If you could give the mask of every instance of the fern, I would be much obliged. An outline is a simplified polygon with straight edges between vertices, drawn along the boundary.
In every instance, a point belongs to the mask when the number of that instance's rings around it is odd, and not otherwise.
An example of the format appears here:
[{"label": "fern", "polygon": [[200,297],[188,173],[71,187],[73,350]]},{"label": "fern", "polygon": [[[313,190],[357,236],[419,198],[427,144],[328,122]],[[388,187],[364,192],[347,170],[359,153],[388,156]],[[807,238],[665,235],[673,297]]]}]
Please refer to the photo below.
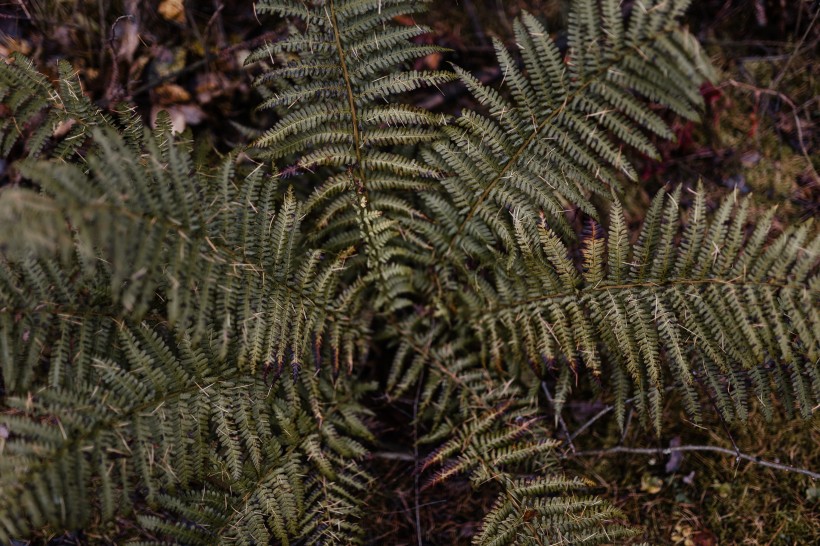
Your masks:
[{"label": "fern", "polygon": [[[773,211],[758,217],[749,199],[727,198],[710,213],[701,187],[685,209],[682,186],[655,196],[636,238],[627,229],[620,200],[623,178],[636,178],[629,154],[656,155],[653,138],[672,138],[662,110],[694,120],[701,105],[698,85],[715,76],[697,43],[678,23],[687,1],[634,2],[625,25],[617,0],[577,0],[571,4],[568,51],[559,50],[535,15],[523,14],[514,25],[521,60],[494,42],[505,84],[495,91],[456,66],[451,73],[407,70],[408,62],[441,49],[411,42],[427,29],[397,24],[395,17],[422,10],[425,3],[406,0],[264,0],[256,9],[290,20],[288,37],[254,51],[248,62],[264,65],[257,84],[278,120],[246,149],[203,164],[194,161],[191,142],[173,135],[166,115],[149,131],[126,106],[111,115],[93,106],[67,64],[61,63],[57,90],[21,55],[0,64],[0,105],[10,114],[0,124],[0,145],[26,183],[0,192],[0,542],[69,529],[101,529],[124,518],[133,523],[120,539],[135,544],[362,544],[368,532],[369,449],[378,444],[379,417],[367,409],[375,395],[395,401],[417,392],[413,426],[424,432],[414,448],[430,450],[420,469],[429,488],[466,475],[474,487],[497,493],[473,544],[609,543],[641,534],[591,483],[560,464],[553,426],[543,418],[542,385],[555,384],[554,410],[567,402],[581,373],[614,398],[621,427],[628,398],[659,432],[663,393],[674,388],[694,419],[702,415],[705,392],[726,419],[746,420],[753,400],[770,416],[775,392],[787,412],[811,417],[820,403],[820,316],[817,311],[819,236],[811,221],[773,234]],[[401,102],[406,92],[459,79],[484,107],[452,119]],[[563,212],[577,206],[588,221],[580,237]],[[393,359],[384,386],[368,382],[376,366]],[[249,154],[271,163],[251,170],[241,158]]]},{"label": "fern", "polygon": [[[70,159],[74,154],[79,153],[87,142],[94,127],[113,125],[112,118],[93,105],[85,94],[73,69],[65,60],[58,63],[59,81],[59,92],[55,92],[50,82],[22,55],[13,53],[9,62],[0,63],[0,101],[10,112],[0,124],[0,155],[8,157],[17,143],[25,148],[20,155],[33,157],[50,156]],[[124,107],[118,116],[127,121],[132,116]]]},{"label": "fern", "polygon": [[[267,542],[274,538],[285,545],[291,539],[327,534],[341,511],[345,520],[357,518],[360,510],[350,492],[363,491],[370,478],[355,463],[364,453],[362,446],[335,431],[345,426],[344,403],[338,403],[327,415],[313,416],[311,384],[321,381],[305,374],[304,380],[283,378],[276,389],[192,345],[189,338],[177,335],[171,346],[156,332],[143,327],[135,331],[120,329],[116,351],[93,359],[99,382],[70,389],[47,389],[30,398],[9,398],[4,423],[13,434],[6,443],[1,465],[3,497],[0,513],[16,512],[18,517],[1,519],[0,536],[5,540],[28,533],[31,526],[77,527],[89,524],[92,506],[100,506],[103,519],[139,510],[133,506],[134,496],[178,511],[182,501],[172,495],[208,482],[209,494],[199,500],[201,513],[206,508],[221,530],[210,529],[196,543],[231,542]],[[198,534],[194,528],[168,524],[147,515],[137,515],[147,531],[158,531],[187,544]],[[219,493],[222,512],[216,512],[214,497]]]},{"label": "fern", "polygon": [[410,1],[331,1],[297,4],[275,0],[267,0],[256,6],[260,12],[294,16],[303,21],[305,30],[253,53],[247,62],[279,58],[286,54],[298,57],[260,75],[259,84],[274,83],[272,94],[261,106],[265,108],[288,107],[281,120],[253,143],[265,158],[295,160],[294,168],[317,173],[316,186],[306,205],[307,212],[317,215],[313,240],[324,241],[329,249],[362,244],[368,270],[377,288],[379,305],[395,311],[410,304],[412,254],[401,241],[399,220],[420,214],[409,196],[428,187],[438,174],[420,161],[394,151],[396,147],[410,147],[439,138],[437,127],[447,118],[407,105],[389,103],[391,97],[428,85],[436,86],[453,78],[451,73],[394,70],[404,62],[442,50],[437,46],[413,45],[407,40],[428,31],[423,26],[401,27],[392,22],[392,17],[420,10],[426,2]]},{"label": "fern", "polygon": [[[192,167],[189,151],[169,141],[167,135],[145,132],[143,148],[150,159],[146,161],[111,131],[94,131],[97,152],[86,157],[88,172],[76,165],[31,161],[20,163],[20,171],[51,195],[38,195],[28,190],[6,190],[0,209],[12,228],[3,235],[4,243],[29,247],[35,242],[27,234],[40,232],[38,240],[63,247],[77,243],[64,268],[52,263],[24,266],[21,275],[9,274],[4,281],[7,300],[2,303],[10,311],[46,301],[57,303],[38,309],[38,315],[58,318],[78,306],[87,312],[89,303],[74,302],[79,294],[65,290],[66,283],[59,276],[109,285],[97,305],[99,312],[116,319],[125,315],[135,324],[144,318],[167,321],[173,326],[190,330],[195,339],[204,336],[219,344],[218,353],[223,360],[230,353],[239,366],[252,371],[266,365],[280,373],[285,364],[298,368],[325,338],[333,339],[334,354],[319,350],[317,358],[328,357],[337,369],[343,359],[346,367],[351,366],[360,329],[340,314],[335,320],[326,312],[330,306],[341,312],[347,299],[334,281],[343,267],[345,254],[323,262],[322,253],[299,248],[299,204],[287,192],[277,212],[275,189],[256,174],[241,182],[234,176],[233,158],[228,158],[214,173],[202,172],[190,178]],[[62,297],[56,300],[46,295],[62,287]],[[33,300],[25,294],[37,288],[40,299]],[[6,340],[5,346],[15,348],[15,340]]]},{"label": "fern", "polygon": [[494,504],[484,519],[481,532],[473,538],[475,545],[535,544],[542,543],[600,544],[635,536],[636,530],[625,525],[623,514],[606,501],[588,493],[594,483],[577,478],[568,478],[555,471],[557,459],[553,451],[559,442],[543,439],[547,433],[539,425],[540,420],[532,407],[515,408],[513,403],[507,402],[478,415],[460,428],[454,437],[432,453],[425,462],[424,467],[444,464],[427,486],[440,483],[459,474],[468,473],[474,486],[481,487],[493,482],[501,490]]},{"label": "fern", "polygon": [[[515,235],[509,223],[497,220],[497,210],[513,207],[531,217],[543,213],[554,231],[566,238],[573,236],[562,211],[569,206],[597,215],[586,193],[609,194],[609,187],[619,189],[619,172],[634,180],[636,174],[623,148],[628,145],[651,157],[658,156],[646,132],[670,139],[672,134],[662,119],[639,100],[642,96],[693,119],[702,101],[696,85],[715,76],[695,41],[675,21],[689,1],[643,2],[634,4],[628,26],[624,29],[618,0],[597,1],[574,1],[570,15],[569,50],[565,58],[536,18],[526,13],[515,23],[515,35],[526,72],[497,39],[494,44],[505,83],[505,94],[487,87],[456,66],[457,74],[490,115],[465,111],[454,126],[445,129],[450,141],[436,143],[425,157],[439,170],[449,174],[442,181],[442,192],[449,199],[448,222],[431,242],[441,257],[455,253],[470,259],[492,259],[481,249],[498,244],[510,246]],[[661,60],[676,59],[673,65]]]},{"label": "fern", "polygon": [[[795,399],[797,408],[807,418],[820,399],[817,362],[819,337],[807,325],[817,323],[815,296],[806,288],[817,275],[818,240],[809,224],[789,229],[765,247],[773,214],[766,215],[747,239],[745,231],[750,201],[725,201],[709,222],[702,189],[698,194],[678,244],[680,187],[671,197],[661,192],[651,206],[635,245],[626,240],[624,222],[619,205],[615,203],[608,241],[593,222],[584,242],[584,257],[578,268],[567,249],[544,223],[528,224],[514,214],[519,251],[523,259],[511,267],[496,267],[495,284],[483,283],[457,305],[463,306],[465,319],[484,342],[486,360],[500,366],[503,358],[531,362],[540,370],[544,364],[566,366],[576,371],[585,367],[594,377],[628,379],[638,395],[638,407],[659,426],[661,396],[668,381],[679,389],[692,417],[698,418],[703,404],[697,396],[697,383],[707,387],[726,419],[745,418],[752,400],[757,399],[766,413],[772,406],[771,384]],[[618,387],[618,415],[621,422],[630,387]],[[776,371],[783,366],[791,370],[788,381]]]}]

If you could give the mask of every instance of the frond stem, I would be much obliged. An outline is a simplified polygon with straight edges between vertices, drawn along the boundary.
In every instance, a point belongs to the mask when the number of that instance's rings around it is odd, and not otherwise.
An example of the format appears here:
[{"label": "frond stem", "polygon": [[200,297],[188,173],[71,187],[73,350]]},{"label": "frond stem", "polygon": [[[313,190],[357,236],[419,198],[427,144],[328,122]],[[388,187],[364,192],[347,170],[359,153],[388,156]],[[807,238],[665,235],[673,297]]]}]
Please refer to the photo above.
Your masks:
[{"label": "frond stem", "polygon": [[353,142],[357,163],[356,169],[359,175],[359,180],[363,187],[363,191],[366,196],[367,190],[365,172],[362,162],[361,147],[361,136],[359,130],[358,117],[355,102],[355,96],[346,60],[344,48],[341,39],[335,8],[335,0],[329,0],[329,16],[334,34],[335,42],[343,77],[345,84],[348,103],[351,115],[351,121],[353,133]]},{"label": "frond stem", "polygon": [[764,287],[768,288],[806,290],[805,287],[783,283],[742,281],[736,283],[729,280],[712,278],[696,280],[684,279],[674,279],[663,283],[649,282],[623,283],[625,284],[599,286],[581,289],[572,293],[554,293],[531,298],[494,307],[489,304],[487,312],[483,316],[493,314],[494,312],[522,307],[537,303],[562,300],[568,297],[578,297],[584,294],[606,292],[613,290],[628,290],[638,288],[652,288],[665,289],[680,285],[696,286],[713,284],[728,285],[736,287]]}]

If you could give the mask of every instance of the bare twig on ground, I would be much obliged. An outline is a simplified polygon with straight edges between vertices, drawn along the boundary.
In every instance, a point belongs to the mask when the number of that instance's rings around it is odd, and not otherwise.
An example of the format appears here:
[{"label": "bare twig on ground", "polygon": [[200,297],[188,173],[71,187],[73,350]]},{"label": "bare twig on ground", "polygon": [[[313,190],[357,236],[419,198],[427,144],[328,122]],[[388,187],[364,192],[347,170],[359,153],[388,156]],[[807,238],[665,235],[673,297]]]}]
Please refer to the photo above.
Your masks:
[{"label": "bare twig on ground", "polygon": [[[615,446],[610,448],[598,450],[579,451],[563,456],[567,458],[592,457],[619,454],[659,455],[669,455],[676,452],[713,452],[733,456],[738,460],[744,460],[754,464],[783,471],[792,472],[807,476],[815,480],[820,479],[820,473],[810,470],[763,459],[729,448],[707,445],[683,445],[663,448],[641,448],[622,446]],[[413,453],[393,452],[374,452],[372,456],[380,459],[408,461],[414,461],[415,457]]]},{"label": "bare twig on ground", "polygon": [[798,56],[803,45],[808,36],[813,29],[816,22],[820,14],[820,10],[817,10],[807,28],[805,32],[796,45],[793,52],[779,73],[772,81],[770,87],[772,90],[776,90],[779,84],[787,72],[794,59]]},{"label": "bare twig on ground", "polygon": [[24,1],[25,0],[17,0],[17,3],[25,14],[28,20],[32,21],[33,22],[35,21],[32,17]]},{"label": "bare twig on ground", "polygon": [[667,455],[677,452],[714,452],[732,456],[739,460],[744,460],[762,466],[779,470],[801,474],[816,480],[820,479],[820,473],[814,472],[810,470],[763,459],[724,447],[705,445],[684,445],[664,448],[638,448],[622,446],[615,446],[607,449],[583,451],[577,452],[566,456],[567,458],[604,456],[616,454]]},{"label": "bare twig on ground", "polygon": [[423,375],[419,378],[413,408],[413,456],[414,466],[413,470],[414,484],[414,502],[415,524],[418,546],[423,546],[420,507],[420,492],[419,483],[420,473],[418,441],[418,408],[422,391]]},{"label": "bare twig on ground", "polygon": [[820,178],[814,167],[805,144],[804,138],[800,121],[798,114],[798,108],[790,98],[784,94],[774,89],[760,87],[737,81],[733,79],[729,79],[723,84],[736,88],[748,90],[754,93],[775,96],[788,105],[792,110],[792,112],[800,150],[807,163],[808,168],[812,173],[816,181]]}]

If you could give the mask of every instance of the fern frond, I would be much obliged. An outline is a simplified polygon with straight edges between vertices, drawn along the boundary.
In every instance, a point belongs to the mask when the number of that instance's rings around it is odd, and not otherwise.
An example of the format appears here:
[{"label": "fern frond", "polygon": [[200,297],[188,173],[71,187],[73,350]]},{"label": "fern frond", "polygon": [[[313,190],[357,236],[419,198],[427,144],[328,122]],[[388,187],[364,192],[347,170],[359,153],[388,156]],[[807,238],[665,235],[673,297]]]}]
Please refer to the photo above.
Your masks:
[{"label": "fern frond", "polygon": [[[501,368],[508,360],[536,362],[562,361],[574,369],[585,368],[597,377],[630,377],[641,407],[657,423],[660,410],[660,396],[669,382],[679,388],[693,417],[699,415],[696,384],[703,384],[717,401],[725,418],[744,418],[754,390],[768,393],[770,381],[797,398],[797,408],[807,417],[820,399],[820,392],[808,388],[817,372],[819,337],[808,325],[817,323],[817,292],[808,288],[817,282],[818,238],[811,224],[790,228],[765,247],[769,224],[764,221],[748,239],[744,234],[749,203],[726,199],[710,222],[707,218],[701,190],[689,214],[679,244],[673,241],[679,229],[677,196],[658,195],[635,245],[629,244],[619,206],[615,204],[608,242],[604,246],[597,228],[587,235],[582,275],[572,260],[569,252],[543,223],[530,230],[517,219],[521,251],[530,258],[522,263],[504,262],[495,269],[494,283],[477,284],[475,297],[462,300],[464,315],[484,342],[483,357]],[[793,378],[785,382],[775,370],[785,365]],[[771,405],[771,399],[761,399],[760,404]]]},{"label": "fern frond", "polygon": [[[45,157],[70,158],[88,144],[93,129],[99,127],[113,127],[114,119],[95,106],[83,91],[76,73],[68,62],[62,60],[58,65],[59,80],[57,89],[40,73],[28,59],[17,53],[12,53],[9,62],[0,62],[0,105],[11,111],[0,122],[0,155],[8,158],[16,143],[23,143],[25,149],[17,157]],[[126,120],[129,114],[124,108],[119,117]]]},{"label": "fern frond", "polygon": [[423,72],[401,69],[408,61],[442,50],[436,46],[412,44],[409,40],[428,31],[422,26],[405,27],[396,25],[392,18],[424,8],[425,2],[340,0],[309,2],[297,8],[290,2],[267,0],[258,5],[262,11],[303,19],[304,31],[294,31],[290,37],[257,50],[248,62],[270,59],[278,65],[283,54],[300,56],[260,76],[259,84],[272,83],[276,89],[264,107],[287,106],[287,114],[255,142],[264,157],[287,158],[303,170],[319,171],[319,181],[311,200],[311,210],[323,210],[312,238],[333,249],[353,243],[363,244],[367,268],[377,273],[371,277],[380,292],[377,302],[391,312],[407,306],[410,301],[400,295],[413,291],[405,269],[388,265],[413,259],[413,253],[397,253],[392,247],[404,245],[397,220],[420,215],[402,179],[421,181],[436,179],[436,173],[420,163],[392,151],[395,146],[414,146],[440,137],[436,127],[447,119],[412,107],[387,103],[393,95],[449,81],[453,74],[438,72]]},{"label": "fern frond", "polygon": [[[135,153],[115,132],[95,129],[94,144],[99,150],[86,156],[87,172],[74,164],[29,160],[20,164],[20,171],[43,188],[45,195],[22,189],[7,189],[0,194],[0,215],[9,220],[0,234],[11,269],[5,278],[0,309],[4,315],[34,313],[41,326],[34,332],[53,332],[59,322],[71,319],[72,298],[87,306],[93,300],[83,295],[81,284],[68,290],[65,280],[48,276],[27,254],[37,243],[65,254],[63,267],[46,260],[49,271],[94,286],[101,281],[109,284],[104,297],[96,299],[97,314],[116,320],[125,317],[132,325],[143,319],[160,320],[193,332],[195,339],[208,335],[221,345],[219,353],[224,359],[230,351],[238,366],[247,369],[274,368],[279,374],[285,365],[300,367],[312,353],[313,340],[331,337],[333,328],[347,331],[343,343],[363,332],[342,316],[338,281],[347,253],[330,260],[299,245],[299,205],[289,192],[279,206],[273,188],[258,175],[237,182],[231,158],[215,172],[194,171],[189,152],[171,141],[170,136],[144,131],[143,144],[149,159]],[[27,351],[25,339],[13,336],[23,325],[8,324],[0,332],[12,352]],[[7,370],[6,381],[29,374],[36,354],[15,365],[26,363],[17,373]],[[339,369],[338,351],[323,354]],[[39,299],[22,296],[36,287]],[[354,354],[353,346],[346,346],[341,353]]]},{"label": "fern frond", "polygon": [[[468,474],[475,488],[490,483],[496,484],[501,490],[494,505],[484,518],[481,531],[473,537],[473,545],[531,545],[547,543],[594,544],[610,543],[614,539],[634,537],[638,530],[624,524],[624,515],[607,501],[589,494],[592,483],[578,478],[568,478],[556,471],[557,459],[554,449],[559,442],[543,439],[547,434],[533,409],[509,401],[481,413],[457,428],[452,438],[427,458],[423,468],[433,465],[442,467],[427,485],[434,485],[460,474]],[[505,397],[515,394],[507,392],[500,396]]]},{"label": "fern frond", "polygon": [[[6,541],[47,525],[55,529],[82,527],[98,508],[104,521],[136,508],[132,503],[141,499],[167,508],[176,513],[189,514],[195,500],[197,516],[186,525],[149,516],[139,518],[144,528],[185,543],[227,543],[277,540],[284,544],[300,538],[317,543],[351,544],[362,529],[354,522],[360,517],[361,495],[370,479],[356,463],[366,452],[348,433],[347,422],[360,411],[338,398],[346,389],[336,385],[337,404],[325,411],[320,422],[314,414],[314,405],[323,392],[308,385],[326,380],[307,372],[295,382],[284,377],[275,389],[235,368],[219,362],[214,353],[194,347],[186,336],[177,336],[170,345],[156,332],[143,327],[136,330],[120,329],[116,346],[123,365],[109,358],[94,358],[100,383],[71,389],[46,389],[29,398],[7,398],[8,410],[0,420],[9,434],[0,463],[0,538]],[[208,481],[212,482],[208,495],[174,495]],[[346,540],[328,540],[335,533],[345,534]]]},{"label": "fern frond", "polygon": [[[618,0],[581,0],[571,3],[569,49],[565,56],[550,39],[547,31],[535,17],[525,13],[515,24],[515,33],[524,69],[499,41],[494,42],[506,93],[496,92],[459,68],[455,69],[469,90],[486,108],[488,115],[465,112],[447,132],[450,142],[437,143],[427,157],[433,167],[446,174],[441,189],[459,208],[442,233],[431,241],[438,255],[492,261],[490,253],[470,253],[471,247],[509,245],[510,229],[506,222],[495,226],[488,220],[513,207],[529,219],[544,214],[552,231],[568,240],[574,236],[564,216],[564,209],[576,206],[595,218],[596,212],[587,197],[589,191],[608,197],[610,187],[618,189],[619,172],[634,180],[636,172],[627,157],[625,147],[631,147],[653,158],[657,155],[647,133],[673,138],[665,122],[637,97],[643,97],[693,119],[702,103],[698,88],[699,82],[715,77],[696,42],[684,31],[675,18],[686,2],[678,0],[635,3],[627,30],[623,29],[621,9]],[[674,51],[676,66],[659,65],[659,58],[667,58]],[[477,232],[487,235],[471,243]],[[459,193],[468,188],[467,200]]]}]

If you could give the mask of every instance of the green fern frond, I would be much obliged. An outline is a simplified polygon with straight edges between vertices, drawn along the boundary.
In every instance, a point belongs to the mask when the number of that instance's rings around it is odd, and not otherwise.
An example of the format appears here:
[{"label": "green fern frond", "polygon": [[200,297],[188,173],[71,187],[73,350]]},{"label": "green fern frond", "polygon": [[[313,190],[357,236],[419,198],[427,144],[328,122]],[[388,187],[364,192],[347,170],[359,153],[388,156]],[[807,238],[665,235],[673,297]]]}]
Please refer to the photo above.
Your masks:
[{"label": "green fern frond", "polygon": [[[512,229],[506,222],[491,223],[500,210],[514,208],[530,219],[544,214],[553,231],[566,240],[574,237],[562,211],[575,205],[593,217],[597,214],[586,195],[591,191],[608,197],[609,187],[618,188],[619,172],[634,180],[636,175],[624,148],[629,146],[651,157],[658,156],[646,132],[672,139],[668,126],[639,97],[652,101],[694,119],[702,102],[698,89],[700,82],[715,77],[697,44],[678,23],[676,17],[685,8],[686,1],[643,2],[634,4],[628,27],[624,31],[619,0],[579,0],[571,4],[568,52],[564,55],[550,39],[547,31],[534,16],[525,13],[514,25],[524,69],[499,41],[494,42],[506,93],[489,88],[461,69],[455,69],[474,97],[485,106],[488,116],[467,112],[446,130],[450,142],[436,143],[426,158],[435,169],[446,174],[441,189],[456,205],[455,216],[431,242],[440,256],[458,255],[489,262],[492,258],[487,252],[471,255],[470,248],[510,244]],[[658,60],[674,55],[674,67]]]},{"label": "green fern frond", "polygon": [[[817,324],[817,292],[808,287],[816,284],[819,242],[812,224],[789,228],[768,246],[764,246],[771,224],[764,219],[749,237],[745,236],[749,202],[726,199],[711,221],[707,220],[702,190],[697,193],[679,243],[674,242],[679,226],[678,189],[673,196],[659,195],[653,203],[636,244],[629,244],[619,206],[615,205],[607,244],[602,243],[600,227],[594,226],[583,243],[585,253],[580,272],[567,251],[544,223],[531,227],[516,219],[520,250],[528,258],[521,263],[509,262],[496,268],[494,282],[475,286],[476,297],[463,300],[464,318],[472,324],[479,339],[485,340],[483,357],[500,367],[509,359],[540,363],[556,363],[575,369],[585,368],[597,377],[630,377],[642,411],[656,422],[659,418],[661,393],[670,382],[679,389],[693,417],[699,416],[698,382],[708,388],[726,418],[745,418],[754,392],[768,393],[770,381],[797,399],[797,409],[807,418],[820,399],[817,382],[820,337],[808,325]],[[785,381],[777,370],[785,365],[792,377]],[[758,400],[764,407],[772,404],[769,395]]]},{"label": "green fern frond", "polygon": [[[9,62],[0,62],[0,105],[11,111],[0,122],[0,155],[8,157],[16,143],[23,143],[25,149],[17,157],[45,157],[70,158],[88,144],[93,129],[97,127],[110,127],[114,125],[114,119],[93,104],[83,91],[76,73],[69,63],[62,61],[58,64],[59,80],[57,89],[40,73],[28,59],[17,53],[12,53]],[[129,113],[123,109],[119,118],[127,120]]]},{"label": "green fern frond", "polygon": [[[332,259],[300,246],[299,205],[289,192],[279,206],[273,188],[259,174],[237,182],[230,157],[215,173],[194,170],[189,152],[171,141],[170,136],[144,131],[142,147],[149,155],[138,155],[112,130],[94,130],[94,144],[99,150],[86,156],[87,171],[73,164],[28,160],[19,164],[21,172],[44,189],[44,195],[21,189],[6,189],[0,193],[0,216],[9,220],[0,236],[11,268],[2,278],[0,309],[4,315],[35,313],[39,325],[35,332],[54,332],[60,321],[72,321],[71,309],[95,303],[96,314],[137,325],[141,320],[166,321],[182,329],[191,329],[195,338],[210,337],[220,346],[219,353],[224,359],[230,352],[239,367],[248,369],[298,367],[312,355],[316,340],[331,338],[342,343],[340,350],[319,352],[337,367],[351,367],[354,341],[363,331],[351,321],[356,312],[343,317],[338,281],[347,253]],[[62,250],[64,266],[45,260],[46,270],[27,257],[27,253],[37,244]],[[28,352],[26,340],[14,335],[26,325],[7,324],[0,333],[12,353]],[[27,376],[39,353],[26,358],[19,372],[5,374],[7,385],[16,376]],[[104,297],[87,298],[81,286],[97,287],[104,281],[108,286]],[[70,290],[59,276],[75,278],[80,285]],[[35,288],[38,298],[24,296]],[[348,297],[348,303],[355,308],[358,302]],[[24,379],[15,388],[28,385]]]},{"label": "green fern frond", "polygon": [[[0,65],[1,149],[25,183],[0,189],[0,542],[7,543],[68,529],[112,530],[130,544],[357,544],[365,541],[372,484],[367,446],[377,443],[373,400],[413,401],[414,450],[436,445],[421,466],[430,488],[460,476],[497,494],[473,544],[609,543],[636,536],[620,511],[595,494],[593,483],[568,475],[559,463],[557,434],[544,417],[546,401],[557,417],[584,372],[597,395],[609,386],[622,428],[627,403],[660,430],[663,393],[676,388],[690,416],[699,417],[706,392],[724,418],[745,420],[754,398],[766,416],[774,412],[773,395],[787,411],[810,417],[820,405],[820,316],[818,310],[820,237],[813,222],[786,227],[774,237],[774,212],[758,215],[750,200],[726,199],[712,212],[702,189],[682,214],[683,189],[658,195],[647,210],[642,229],[633,238],[617,198],[620,179],[636,177],[627,148],[655,157],[654,139],[673,137],[660,109],[692,119],[700,107],[699,83],[714,76],[696,41],[677,23],[687,0],[622,3],[617,0],[576,0],[569,18],[569,51],[560,51],[536,17],[525,13],[513,26],[520,56],[494,42],[503,88],[496,90],[456,66],[453,73],[413,70],[412,60],[443,51],[419,39],[428,29],[401,24],[399,16],[420,11],[429,2],[405,0],[262,0],[256,9],[290,19],[289,36],[252,52],[247,62],[265,65],[258,81],[263,105],[279,116],[271,128],[254,134],[255,146],[213,165],[172,133],[169,116],[160,115],[152,132],[126,107],[110,115],[95,107],[66,63],[55,87],[20,55]],[[459,78],[485,109],[453,118],[397,102],[399,95]],[[589,218],[580,239],[565,212],[577,206]],[[249,173],[247,153],[275,162],[259,164]],[[592,203],[613,202],[608,216]],[[385,388],[366,382],[367,377],[385,379]],[[377,366],[392,358],[385,378]]]},{"label": "green fern frond", "polygon": [[[547,435],[534,409],[508,401],[479,414],[475,419],[460,424],[451,439],[426,458],[423,469],[433,466],[442,466],[429,483],[428,487],[467,473],[476,489],[492,482],[501,490],[492,508],[484,517],[481,530],[473,539],[474,545],[532,545],[548,543],[589,544],[606,544],[613,540],[634,537],[639,531],[625,524],[625,516],[607,501],[589,494],[593,484],[583,479],[566,477],[556,471],[557,459],[554,449],[560,442],[542,439]],[[503,392],[489,398],[515,397],[515,393]]]},{"label": "green fern frond", "polygon": [[[318,422],[310,403],[323,391],[304,386],[320,380],[307,374],[296,383],[284,377],[275,389],[229,365],[220,364],[215,354],[194,347],[186,336],[177,336],[170,345],[156,332],[143,327],[135,330],[120,329],[116,346],[122,366],[110,358],[93,358],[100,384],[64,389],[45,389],[30,397],[6,399],[7,411],[0,420],[9,434],[0,463],[0,540],[24,535],[34,528],[73,528],[85,525],[98,509],[104,520],[139,508],[133,503],[138,499],[179,510],[181,501],[171,501],[174,491],[194,488],[206,481],[221,485],[204,497],[197,494],[198,526],[174,524],[148,516],[140,518],[145,531],[158,531],[183,543],[227,543],[277,540],[284,544],[296,538],[308,538],[320,544],[344,521],[350,537],[359,536],[360,498],[354,494],[365,490],[370,479],[356,463],[366,453],[358,442],[345,434],[347,421],[359,411],[342,403],[328,410]],[[222,530],[204,525],[218,519]],[[223,493],[218,504],[211,503],[218,490]]]},{"label": "green fern frond", "polygon": [[436,128],[448,119],[413,107],[388,103],[394,95],[449,81],[454,77],[450,73],[404,70],[405,63],[443,49],[436,46],[412,44],[409,40],[428,31],[423,26],[396,26],[393,17],[417,11],[427,2],[339,0],[307,3],[298,7],[290,2],[267,0],[259,4],[260,11],[303,19],[304,31],[293,30],[290,37],[259,49],[249,57],[248,63],[268,59],[281,66],[261,75],[258,84],[272,83],[276,90],[263,107],[287,107],[285,116],[255,142],[263,157],[290,160],[300,169],[320,172],[309,210],[321,214],[312,239],[332,249],[363,243],[367,269],[376,273],[370,277],[379,290],[378,305],[392,311],[407,307],[411,301],[401,295],[413,292],[406,268],[388,265],[412,260],[414,253],[395,251],[394,246],[404,247],[397,218],[421,216],[406,187],[435,179],[438,174],[424,165],[393,151],[398,146],[415,146],[441,137]]}]

